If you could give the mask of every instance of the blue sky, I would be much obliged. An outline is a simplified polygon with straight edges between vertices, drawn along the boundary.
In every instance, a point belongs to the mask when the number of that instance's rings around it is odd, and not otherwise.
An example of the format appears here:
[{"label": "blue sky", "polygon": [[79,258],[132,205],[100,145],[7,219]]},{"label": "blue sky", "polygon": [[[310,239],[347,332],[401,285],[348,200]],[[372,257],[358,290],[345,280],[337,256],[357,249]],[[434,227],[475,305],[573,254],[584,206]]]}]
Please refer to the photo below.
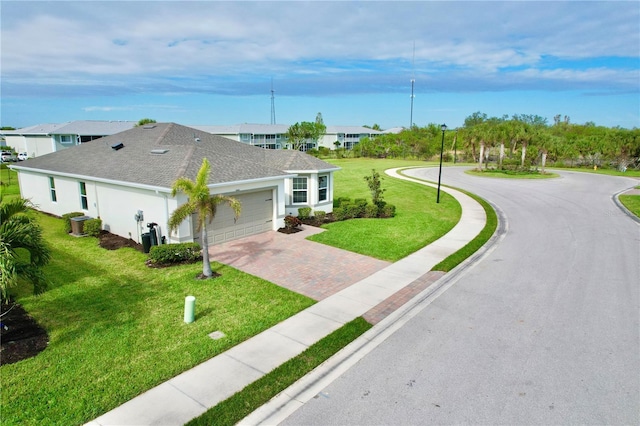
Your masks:
[{"label": "blue sky", "polygon": [[215,125],[271,122],[271,84],[275,92],[276,123],[312,122],[320,111],[326,125],[379,125],[386,128],[411,124],[411,78],[415,78],[413,121],[418,126],[442,122],[454,128],[463,124],[464,118],[479,110],[491,116],[534,114],[546,117],[551,124],[555,114],[568,115],[573,123],[592,121],[601,126],[640,127],[640,2],[635,1],[387,2],[346,2],[83,1],[1,1],[0,6],[1,28],[0,125],[17,127],[77,120],[138,120],[145,117],[189,125]]}]

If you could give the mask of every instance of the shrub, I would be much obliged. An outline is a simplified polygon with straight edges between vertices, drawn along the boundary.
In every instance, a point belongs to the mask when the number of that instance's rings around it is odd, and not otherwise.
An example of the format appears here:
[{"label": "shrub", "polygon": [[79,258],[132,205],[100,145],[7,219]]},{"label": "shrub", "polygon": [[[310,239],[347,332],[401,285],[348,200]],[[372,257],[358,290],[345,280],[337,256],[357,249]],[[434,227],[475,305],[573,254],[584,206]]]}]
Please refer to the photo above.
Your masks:
[{"label": "shrub", "polygon": [[366,207],[364,217],[369,218],[377,218],[378,216],[379,209],[376,205],[370,204],[369,203]]},{"label": "shrub", "polygon": [[298,209],[298,218],[302,220],[308,219],[310,217],[312,210],[310,207],[303,207]]},{"label": "shrub", "polygon": [[366,204],[366,202],[364,206],[360,203],[351,203],[349,204],[343,205],[346,210],[346,214],[347,218],[356,218],[361,217],[364,215],[364,211]]},{"label": "shrub", "polygon": [[339,198],[335,198],[333,202],[333,206],[334,208],[339,207],[343,204],[352,202],[351,201],[351,199],[347,197],[337,197]]},{"label": "shrub", "polygon": [[168,244],[152,246],[150,250],[149,257],[152,263],[159,264],[169,264],[198,261],[201,257],[201,248],[197,243],[189,242],[188,243]]},{"label": "shrub", "polygon": [[289,215],[284,218],[285,226],[287,228],[291,229],[299,226],[303,224],[302,223],[300,219],[294,216]]},{"label": "shrub", "polygon": [[84,233],[93,237],[98,237],[102,228],[102,220],[99,218],[95,218],[93,219],[89,219],[84,222],[83,227]]},{"label": "shrub", "polygon": [[327,212],[318,210],[314,212],[314,219],[319,222],[324,222],[324,221],[326,217],[326,213]]},{"label": "shrub", "polygon": [[394,205],[390,204],[385,204],[379,212],[379,213],[378,217],[385,218],[390,218],[395,216],[395,212],[396,208]]},{"label": "shrub", "polygon": [[347,211],[346,207],[341,206],[333,209],[333,216],[336,221],[341,221],[346,219],[347,217]]},{"label": "shrub", "polygon": [[61,215],[64,222],[65,228],[65,232],[69,234],[72,230],[71,223],[71,218],[75,217],[84,216],[85,214],[81,212],[72,212]]}]

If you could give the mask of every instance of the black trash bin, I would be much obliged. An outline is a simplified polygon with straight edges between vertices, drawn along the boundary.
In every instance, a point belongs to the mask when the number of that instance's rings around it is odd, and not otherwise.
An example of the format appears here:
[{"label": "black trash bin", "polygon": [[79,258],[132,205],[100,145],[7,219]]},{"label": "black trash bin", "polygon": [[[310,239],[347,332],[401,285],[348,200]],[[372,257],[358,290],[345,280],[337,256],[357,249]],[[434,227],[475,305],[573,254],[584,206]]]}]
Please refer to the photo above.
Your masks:
[{"label": "black trash bin", "polygon": [[157,233],[155,228],[151,228],[149,232],[150,236],[151,244],[153,246],[158,245]]},{"label": "black trash bin", "polygon": [[151,234],[149,233],[144,233],[141,235],[143,248],[144,253],[149,253],[151,245]]}]

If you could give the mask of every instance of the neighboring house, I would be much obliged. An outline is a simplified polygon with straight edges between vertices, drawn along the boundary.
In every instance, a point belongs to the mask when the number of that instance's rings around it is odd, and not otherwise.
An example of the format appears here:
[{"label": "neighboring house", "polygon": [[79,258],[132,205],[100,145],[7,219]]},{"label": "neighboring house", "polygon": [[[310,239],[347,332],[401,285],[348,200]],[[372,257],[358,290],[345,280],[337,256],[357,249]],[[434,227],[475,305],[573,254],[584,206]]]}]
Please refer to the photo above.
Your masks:
[{"label": "neighboring house", "polygon": [[325,135],[322,136],[319,141],[319,145],[333,150],[336,149],[336,141],[340,143],[338,148],[342,148],[350,150],[364,138],[370,138],[372,139],[379,135],[383,134],[383,132],[374,130],[363,126],[327,126]]},{"label": "neighboring house", "polygon": [[[191,126],[206,132],[226,137],[239,142],[270,149],[281,149],[286,147],[288,142],[286,134],[290,126],[282,124],[239,124],[227,126]],[[344,148],[350,150],[365,137],[373,138],[384,133],[372,129],[360,126],[327,126],[325,134],[321,136],[317,142],[303,144],[302,151],[314,148],[325,147],[332,150],[336,149],[336,141],[340,142],[339,148]]]},{"label": "neighboring house", "polygon": [[187,201],[183,193],[171,198],[171,188],[176,179],[183,176],[194,180],[205,156],[210,161],[212,170],[209,182],[210,193],[229,195],[238,199],[242,205],[242,214],[235,221],[231,209],[225,205],[219,206],[215,219],[208,226],[209,243],[213,244],[283,227],[285,215],[297,215],[299,207],[309,207],[329,213],[333,211],[333,173],[340,168],[301,152],[292,150],[270,150],[242,144],[220,136],[172,123],[154,123],[105,137],[101,140],[42,156],[11,166],[18,174],[22,197],[30,199],[41,210],[58,216],[75,211],[83,212],[88,216],[101,218],[105,230],[140,242],[141,234],[148,231],[146,223],[158,223],[160,233],[172,242],[198,241],[200,235],[194,228],[196,221],[185,221],[174,234],[168,236],[167,225],[170,214],[180,205]]},{"label": "neighboring house", "polygon": [[287,133],[289,126],[281,124],[246,124],[241,124],[225,126],[214,125],[204,126],[191,126],[197,129],[216,135],[223,136],[242,143],[269,149],[281,149],[285,147],[288,141],[285,135]]},{"label": "neighboring house", "polygon": [[101,121],[83,120],[64,123],[41,124],[15,130],[1,130],[0,134],[6,139],[6,145],[10,146],[18,152],[26,152],[30,159],[61,150],[133,128],[137,123],[133,121]]}]

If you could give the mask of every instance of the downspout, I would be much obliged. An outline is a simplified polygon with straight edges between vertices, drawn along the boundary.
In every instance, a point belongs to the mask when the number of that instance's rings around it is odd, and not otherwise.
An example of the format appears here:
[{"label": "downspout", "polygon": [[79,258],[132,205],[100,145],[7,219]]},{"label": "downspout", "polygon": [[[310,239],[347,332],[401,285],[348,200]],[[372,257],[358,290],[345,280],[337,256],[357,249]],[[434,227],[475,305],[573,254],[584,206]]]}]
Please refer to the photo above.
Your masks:
[{"label": "downspout", "polygon": [[166,238],[167,236],[167,244],[169,244],[169,241],[171,237],[171,232],[169,229],[169,223],[168,225],[169,219],[168,198],[166,193],[163,193],[163,196],[165,204],[165,228],[167,233]]},{"label": "downspout", "polygon": [[93,184],[94,188],[94,192],[95,202],[94,202],[96,209],[98,219],[99,217],[100,219],[99,201],[97,187],[97,185],[94,181]]}]

